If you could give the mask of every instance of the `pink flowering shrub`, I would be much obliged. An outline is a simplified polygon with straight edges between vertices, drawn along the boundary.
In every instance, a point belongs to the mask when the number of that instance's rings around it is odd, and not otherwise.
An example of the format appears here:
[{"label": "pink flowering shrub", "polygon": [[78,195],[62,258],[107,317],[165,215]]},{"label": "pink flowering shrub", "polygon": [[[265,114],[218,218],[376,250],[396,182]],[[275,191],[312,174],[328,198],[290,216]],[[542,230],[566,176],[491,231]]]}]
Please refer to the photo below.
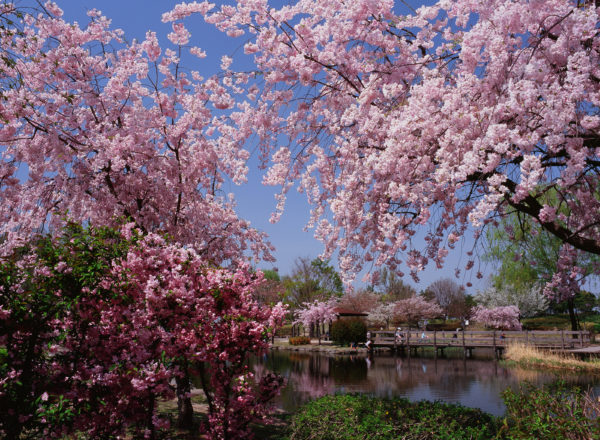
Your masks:
[{"label": "pink flowering shrub", "polygon": [[283,382],[274,374],[255,379],[246,366],[248,354],[259,353],[267,347],[269,337],[282,321],[286,309],[280,304],[273,307],[259,306],[252,298],[252,292],[262,281],[262,273],[254,274],[243,267],[227,270],[211,267],[193,250],[170,244],[157,235],[142,236],[136,230],[127,232],[129,239],[109,229],[84,230],[72,224],[59,239],[43,237],[28,248],[19,249],[12,260],[2,263],[0,274],[0,344],[6,351],[0,358],[0,405],[9,410],[0,412],[0,431],[10,439],[25,433],[35,436],[54,437],[76,432],[95,438],[120,436],[128,429],[144,437],[155,438],[169,423],[158,416],[157,402],[185,392],[191,369],[198,369],[209,404],[209,419],[204,429],[213,438],[243,438],[249,436],[248,423],[264,416],[268,404]]},{"label": "pink flowering shrub", "polygon": [[[283,381],[279,378],[270,374],[260,379],[257,387],[253,381],[253,375],[247,368],[248,354],[264,352],[272,334],[282,323],[286,311],[281,302],[273,307],[259,305],[252,297],[253,290],[263,282],[262,273],[253,274],[244,267],[231,271],[208,267],[195,251],[168,244],[161,237],[151,234],[142,240],[112,272],[114,277],[125,280],[123,291],[126,298],[105,323],[114,329],[117,345],[142,338],[144,348],[152,347],[151,359],[168,358],[173,376],[185,379],[187,370],[197,365],[209,406],[209,422],[206,428],[212,438],[244,438],[249,435],[248,423],[264,416],[267,403],[275,394]],[[150,374],[139,387],[155,387],[158,381]],[[143,349],[131,347],[139,353],[134,356],[144,358]]]},{"label": "pink flowering shrub", "polygon": [[477,306],[473,311],[472,316],[472,320],[483,324],[487,327],[496,329],[507,330],[521,330],[522,326],[519,320],[520,313],[518,307],[514,306],[502,306],[488,309],[482,306]]}]

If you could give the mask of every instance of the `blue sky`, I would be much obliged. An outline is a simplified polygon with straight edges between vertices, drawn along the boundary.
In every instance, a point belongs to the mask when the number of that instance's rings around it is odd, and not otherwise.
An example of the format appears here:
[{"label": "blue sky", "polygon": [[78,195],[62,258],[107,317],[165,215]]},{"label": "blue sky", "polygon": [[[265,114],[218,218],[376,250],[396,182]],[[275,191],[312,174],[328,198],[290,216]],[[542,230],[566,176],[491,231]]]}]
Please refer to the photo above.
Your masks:
[{"label": "blue sky", "polygon": [[[251,221],[253,226],[267,233],[276,249],[275,256],[277,260],[274,264],[265,263],[258,266],[265,269],[275,266],[283,276],[289,273],[297,257],[317,257],[322,251],[323,245],[314,238],[312,231],[303,231],[309,216],[309,208],[303,196],[294,190],[290,192],[286,210],[278,223],[272,225],[268,220],[276,204],[274,197],[277,188],[265,187],[261,184],[261,172],[255,167],[251,166],[247,185],[239,187],[229,183],[222,189],[226,193],[232,192],[236,194],[239,216]],[[124,29],[126,40],[142,40],[149,29],[156,32],[161,43],[167,44],[166,34],[171,31],[171,26],[161,22],[161,15],[180,1],[146,0],[55,0],[64,11],[66,20],[77,21],[83,26],[88,21],[86,11],[93,8],[101,10],[112,22],[112,27]],[[192,17],[185,22],[192,33],[191,45],[198,46],[207,52],[207,57],[201,60],[191,57],[182,61],[186,66],[200,71],[206,77],[219,71],[220,59],[222,55],[240,54],[245,40],[229,38],[203,21],[201,17]],[[430,267],[421,274],[421,280],[417,285],[410,279],[404,280],[421,291],[438,278],[453,277],[455,268],[464,266],[465,258],[461,258],[461,248],[458,244],[457,249],[449,254],[445,268],[440,270]],[[473,287],[467,289],[468,293],[474,294],[476,290],[485,288],[487,276],[491,270],[490,266],[484,266],[482,262],[481,270],[486,276],[483,280],[477,280],[474,275],[457,279],[459,283],[473,282]],[[473,240],[468,240],[463,246],[465,251],[471,248]],[[418,1],[411,1],[412,6],[419,6]]]}]

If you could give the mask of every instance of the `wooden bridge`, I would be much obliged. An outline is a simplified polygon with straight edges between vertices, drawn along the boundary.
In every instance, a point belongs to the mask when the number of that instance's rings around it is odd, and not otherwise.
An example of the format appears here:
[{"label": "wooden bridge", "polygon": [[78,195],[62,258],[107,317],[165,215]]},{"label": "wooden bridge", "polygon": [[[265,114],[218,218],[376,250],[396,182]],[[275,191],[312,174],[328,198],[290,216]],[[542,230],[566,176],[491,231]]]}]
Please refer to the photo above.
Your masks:
[{"label": "wooden bridge", "polygon": [[433,347],[437,356],[438,349],[442,355],[445,348],[452,347],[463,348],[465,356],[471,356],[473,348],[492,348],[495,352],[496,356],[500,356],[507,345],[518,343],[555,351],[569,351],[590,346],[590,333],[586,331],[451,331],[435,331],[407,330],[405,331],[372,331],[367,333],[367,339],[372,339],[374,347],[386,347],[392,350],[408,350],[409,354],[411,349],[415,351],[420,347]]}]

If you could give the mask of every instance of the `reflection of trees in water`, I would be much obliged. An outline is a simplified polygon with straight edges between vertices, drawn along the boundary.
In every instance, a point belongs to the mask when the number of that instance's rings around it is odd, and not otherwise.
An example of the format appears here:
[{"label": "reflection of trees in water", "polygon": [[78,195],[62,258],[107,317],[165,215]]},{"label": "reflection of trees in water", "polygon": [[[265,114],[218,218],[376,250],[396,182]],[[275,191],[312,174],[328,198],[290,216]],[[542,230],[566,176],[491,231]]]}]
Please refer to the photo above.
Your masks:
[{"label": "reflection of trees in water", "polygon": [[[500,392],[509,387],[517,387],[519,382],[526,380],[536,384],[547,383],[557,378],[553,374],[528,370],[508,369],[491,360],[453,358],[441,358],[399,357],[382,355],[374,357],[369,366],[366,358],[361,356],[329,356],[317,353],[277,352],[273,351],[254,364],[256,375],[264,374],[265,368],[283,375],[289,383],[282,391],[280,402],[285,410],[292,411],[307,400],[338,392],[359,392],[382,396],[411,396],[412,399],[431,398],[463,403],[469,406],[489,406],[488,410],[495,411],[502,406]],[[573,375],[560,375],[567,382],[585,386],[593,382],[589,377]]]}]

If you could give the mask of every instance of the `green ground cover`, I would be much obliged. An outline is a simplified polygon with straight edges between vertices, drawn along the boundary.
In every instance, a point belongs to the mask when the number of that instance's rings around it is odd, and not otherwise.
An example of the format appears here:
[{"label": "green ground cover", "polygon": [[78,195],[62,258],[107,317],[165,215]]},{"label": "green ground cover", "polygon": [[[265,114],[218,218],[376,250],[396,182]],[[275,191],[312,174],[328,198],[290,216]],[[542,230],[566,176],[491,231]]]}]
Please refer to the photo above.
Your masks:
[{"label": "green ground cover", "polygon": [[563,384],[557,383],[541,388],[526,384],[516,391],[508,390],[502,393],[507,409],[505,417],[499,418],[478,410],[461,406],[428,401],[410,402],[405,399],[383,399],[360,395],[346,395],[326,396],[308,403],[292,416],[288,428],[287,440],[310,440],[314,439],[331,440],[389,440],[393,439],[414,440],[475,440],[479,439],[516,440],[577,440],[600,439],[599,405],[598,400],[576,388],[568,388]]}]

